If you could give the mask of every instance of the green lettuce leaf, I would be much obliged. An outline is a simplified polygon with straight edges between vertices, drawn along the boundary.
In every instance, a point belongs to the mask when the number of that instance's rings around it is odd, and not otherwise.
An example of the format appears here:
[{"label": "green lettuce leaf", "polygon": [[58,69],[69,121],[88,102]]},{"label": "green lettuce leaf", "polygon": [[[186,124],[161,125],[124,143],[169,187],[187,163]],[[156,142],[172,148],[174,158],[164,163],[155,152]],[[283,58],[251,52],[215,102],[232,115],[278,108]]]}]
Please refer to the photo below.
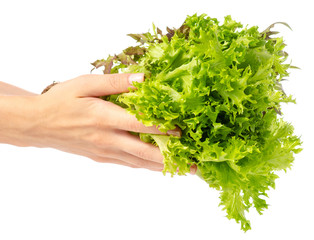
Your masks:
[{"label": "green lettuce leaf", "polygon": [[142,140],[158,145],[164,156],[164,173],[183,175],[189,173],[191,165],[195,164],[198,168],[197,174],[212,187],[220,191],[220,204],[226,212],[228,218],[240,223],[242,230],[246,231],[252,228],[244,213],[253,207],[261,214],[268,206],[265,199],[269,189],[275,187],[276,171],[285,170],[291,167],[294,159],[294,154],[300,152],[301,139],[293,134],[293,127],[282,119],[280,107],[281,103],[294,102],[291,96],[287,96],[282,88],[281,81],[288,76],[288,69],[293,66],[285,63],[288,55],[284,50],[285,45],[282,37],[270,38],[278,32],[271,31],[275,24],[261,32],[256,26],[248,28],[226,16],[223,23],[204,14],[188,16],[182,26],[176,30],[168,28],[165,36],[160,29],[153,26],[153,33],[130,34],[140,45],[128,48],[118,55],[110,56],[105,60],[98,60],[93,63],[95,68],[105,67],[104,73],[126,72],[131,73],[145,72],[145,82],[135,84],[137,89],[129,92],[104,98],[125,108],[147,126],[157,125],[164,133],[179,126],[183,132],[181,137],[140,134]]}]

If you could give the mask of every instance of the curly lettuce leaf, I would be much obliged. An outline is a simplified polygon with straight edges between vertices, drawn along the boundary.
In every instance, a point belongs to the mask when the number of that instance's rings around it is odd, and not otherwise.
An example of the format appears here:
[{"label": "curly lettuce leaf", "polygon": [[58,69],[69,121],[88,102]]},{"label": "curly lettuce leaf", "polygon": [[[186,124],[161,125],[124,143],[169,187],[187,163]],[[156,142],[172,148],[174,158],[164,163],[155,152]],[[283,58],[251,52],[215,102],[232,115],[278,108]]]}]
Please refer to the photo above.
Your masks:
[{"label": "curly lettuce leaf", "polygon": [[141,45],[124,50],[122,55],[109,56],[107,60],[93,62],[94,67],[105,66],[105,73],[120,71],[133,73],[144,72],[146,78],[145,82],[135,84],[137,90],[105,98],[116,103],[125,108],[147,126],[157,125],[164,132],[180,126],[182,133],[182,137],[141,134],[141,139],[158,145],[164,156],[164,173],[183,175],[189,173],[191,164],[196,164],[198,168],[197,174],[212,187],[220,191],[220,204],[226,212],[228,218],[240,223],[242,230],[246,231],[252,228],[244,213],[253,207],[261,214],[268,206],[265,199],[269,189],[275,187],[276,171],[285,170],[291,167],[294,160],[294,154],[300,152],[301,139],[293,134],[293,126],[282,119],[280,107],[282,103],[294,102],[291,96],[286,95],[282,88],[281,81],[289,75],[287,71],[292,66],[285,63],[288,55],[284,50],[285,45],[282,37],[270,38],[278,32],[271,31],[275,23],[261,33],[256,26],[248,28],[226,15],[223,23],[204,14],[199,16],[195,15],[187,17],[183,25],[177,29],[167,28],[166,34],[154,26],[154,33],[130,34]]}]

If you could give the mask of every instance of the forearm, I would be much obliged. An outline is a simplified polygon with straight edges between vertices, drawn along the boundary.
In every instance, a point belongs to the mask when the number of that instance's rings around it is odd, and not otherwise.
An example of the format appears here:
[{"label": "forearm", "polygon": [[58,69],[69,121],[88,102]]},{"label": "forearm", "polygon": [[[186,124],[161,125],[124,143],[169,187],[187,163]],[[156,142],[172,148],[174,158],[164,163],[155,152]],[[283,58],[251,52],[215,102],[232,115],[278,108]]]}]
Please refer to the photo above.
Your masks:
[{"label": "forearm", "polygon": [[33,93],[17,87],[0,81],[0,95],[8,96],[11,95],[30,96],[37,95]]}]

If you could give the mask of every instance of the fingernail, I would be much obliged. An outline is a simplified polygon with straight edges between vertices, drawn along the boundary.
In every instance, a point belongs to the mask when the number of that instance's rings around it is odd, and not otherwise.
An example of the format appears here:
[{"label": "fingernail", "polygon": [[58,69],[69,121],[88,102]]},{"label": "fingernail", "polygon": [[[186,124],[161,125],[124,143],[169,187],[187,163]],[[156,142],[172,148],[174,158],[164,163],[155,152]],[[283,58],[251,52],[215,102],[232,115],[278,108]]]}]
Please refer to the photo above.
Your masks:
[{"label": "fingernail", "polygon": [[128,79],[130,84],[132,85],[133,82],[143,82],[144,80],[144,74],[142,73],[137,73],[129,75],[129,78]]},{"label": "fingernail", "polygon": [[173,130],[168,130],[167,133],[167,135],[173,135],[171,136],[181,137],[182,135],[181,129],[179,128],[177,128]]},{"label": "fingernail", "polygon": [[197,169],[197,165],[192,165],[190,168],[190,174],[194,175],[196,173]]}]

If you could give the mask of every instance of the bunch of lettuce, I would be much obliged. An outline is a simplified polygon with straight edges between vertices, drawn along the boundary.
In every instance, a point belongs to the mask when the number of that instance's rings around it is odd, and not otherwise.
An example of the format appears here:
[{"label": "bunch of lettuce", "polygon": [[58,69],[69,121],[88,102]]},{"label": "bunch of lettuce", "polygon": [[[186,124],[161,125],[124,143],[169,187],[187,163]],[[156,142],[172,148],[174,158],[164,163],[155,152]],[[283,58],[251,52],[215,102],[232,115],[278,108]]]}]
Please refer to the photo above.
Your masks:
[{"label": "bunch of lettuce", "polygon": [[125,108],[147,126],[157,125],[164,132],[179,127],[182,131],[182,137],[146,134],[140,134],[142,140],[158,145],[164,156],[164,172],[182,175],[189,173],[191,165],[196,164],[198,169],[197,174],[213,188],[219,190],[221,203],[229,218],[241,223],[242,231],[250,229],[250,222],[244,215],[253,206],[260,214],[268,207],[265,198],[270,187],[275,188],[276,171],[290,168],[294,159],[294,154],[299,152],[300,139],[293,134],[293,127],[281,118],[280,103],[294,102],[291,96],[287,96],[281,87],[281,81],[288,76],[287,70],[294,66],[284,63],[288,55],[284,50],[285,45],[282,38],[270,38],[278,32],[270,31],[274,24],[261,33],[256,26],[248,28],[226,16],[222,24],[216,19],[203,14],[199,16],[195,15],[187,17],[183,25],[177,29],[167,28],[166,35],[153,25],[153,33],[128,34],[137,41],[138,45],[125,49],[122,53],[91,63],[95,68],[104,67],[105,74],[122,72],[135,73],[145,73],[145,82],[135,84],[137,89],[130,92],[104,98]]}]

